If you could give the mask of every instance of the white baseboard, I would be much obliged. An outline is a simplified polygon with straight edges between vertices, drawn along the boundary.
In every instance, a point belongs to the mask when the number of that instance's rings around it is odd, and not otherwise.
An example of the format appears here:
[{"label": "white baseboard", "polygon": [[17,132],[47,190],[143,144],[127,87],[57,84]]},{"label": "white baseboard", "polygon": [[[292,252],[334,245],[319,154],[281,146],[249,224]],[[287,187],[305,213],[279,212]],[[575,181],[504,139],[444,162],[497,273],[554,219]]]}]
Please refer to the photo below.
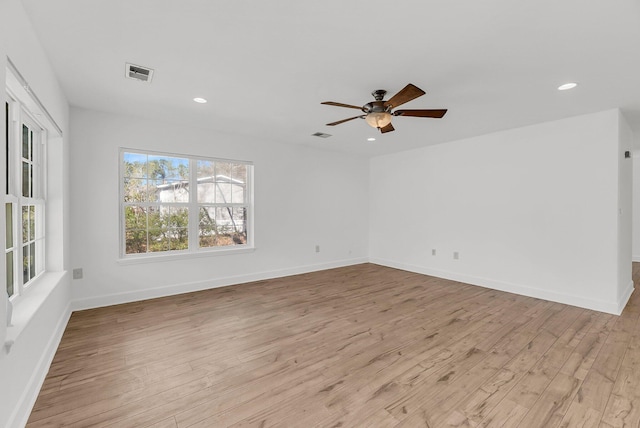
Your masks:
[{"label": "white baseboard", "polygon": [[401,263],[390,260],[375,258],[370,258],[370,262],[376,264],[422,274],[451,280],[492,289],[513,293],[560,303],[617,315],[619,316],[633,290],[633,283],[631,283],[630,288],[626,290],[626,299],[621,299],[616,302],[611,302],[588,299],[581,296],[571,295],[544,290],[512,283],[474,276]]},{"label": "white baseboard", "polygon": [[89,309],[126,303],[209,289],[250,282],[283,277],[330,269],[358,264],[367,263],[369,258],[363,257],[332,262],[302,266],[291,268],[241,275],[178,284],[129,292],[117,293],[82,299],[72,300],[72,311]]},{"label": "white baseboard", "polygon": [[66,327],[71,315],[71,306],[69,303],[59,318],[55,327],[44,351],[40,358],[18,403],[8,421],[8,427],[24,427],[27,422],[50,367],[57,350]]},{"label": "white baseboard", "polygon": [[632,256],[632,261],[635,262],[640,262],[640,255],[636,255]]},{"label": "white baseboard", "polygon": [[126,303],[215,288],[318,271],[359,264],[368,262],[421,274],[447,279],[498,290],[556,302],[612,314],[620,315],[634,290],[633,282],[631,281],[617,302],[611,302],[589,299],[579,296],[555,292],[491,279],[413,265],[377,258],[357,258],[345,260],[297,267],[200,281],[176,284],[162,287],[119,293],[110,294],[89,298],[72,300],[71,307],[72,311],[89,309]]},{"label": "white baseboard", "polygon": [[624,309],[626,306],[634,290],[634,285],[633,280],[631,280],[622,294],[618,302],[618,310],[617,314],[621,314]]}]

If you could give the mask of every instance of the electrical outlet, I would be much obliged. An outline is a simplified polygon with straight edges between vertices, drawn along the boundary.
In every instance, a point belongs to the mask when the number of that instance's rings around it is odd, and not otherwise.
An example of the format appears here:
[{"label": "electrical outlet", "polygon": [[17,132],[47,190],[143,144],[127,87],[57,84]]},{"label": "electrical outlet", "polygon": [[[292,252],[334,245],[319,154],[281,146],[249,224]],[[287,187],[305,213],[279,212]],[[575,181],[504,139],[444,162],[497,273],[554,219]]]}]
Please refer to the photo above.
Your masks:
[{"label": "electrical outlet", "polygon": [[321,246],[317,245],[315,247],[315,252],[318,253],[320,252],[320,247]]},{"label": "electrical outlet", "polygon": [[453,255],[453,259],[458,260],[459,258],[459,252],[454,252]]},{"label": "electrical outlet", "polygon": [[435,256],[436,254],[436,249],[432,249],[432,253],[431,251],[432,256]]},{"label": "electrical outlet", "polygon": [[75,268],[77,269],[73,269],[73,279],[82,279],[83,277],[83,269],[81,268]]}]

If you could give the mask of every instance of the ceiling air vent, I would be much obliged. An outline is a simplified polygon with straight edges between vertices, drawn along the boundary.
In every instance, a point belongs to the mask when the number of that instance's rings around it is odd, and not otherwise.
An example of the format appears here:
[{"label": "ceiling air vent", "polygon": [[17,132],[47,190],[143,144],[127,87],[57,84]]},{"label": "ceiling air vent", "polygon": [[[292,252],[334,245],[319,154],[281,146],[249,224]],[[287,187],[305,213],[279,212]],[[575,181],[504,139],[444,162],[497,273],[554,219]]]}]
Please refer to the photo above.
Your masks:
[{"label": "ceiling air vent", "polygon": [[150,83],[152,79],[153,75],[153,69],[148,68],[137,65],[126,63],[126,69],[125,73],[126,77],[143,82]]},{"label": "ceiling air vent", "polygon": [[322,138],[327,138],[331,136],[331,134],[328,134],[320,132],[317,132],[311,135],[314,136]]}]

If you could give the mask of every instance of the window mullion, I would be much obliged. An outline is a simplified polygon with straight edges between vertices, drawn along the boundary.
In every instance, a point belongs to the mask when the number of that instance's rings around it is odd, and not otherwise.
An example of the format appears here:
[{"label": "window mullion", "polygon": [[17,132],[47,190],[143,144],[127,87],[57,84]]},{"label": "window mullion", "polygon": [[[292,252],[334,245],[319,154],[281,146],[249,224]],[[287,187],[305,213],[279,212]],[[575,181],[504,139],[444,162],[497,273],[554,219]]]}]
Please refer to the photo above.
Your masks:
[{"label": "window mullion", "polygon": [[12,111],[10,139],[11,158],[12,168],[12,182],[10,186],[10,192],[16,196],[21,196],[21,176],[22,172],[21,153],[21,144],[20,115],[21,110],[17,101],[13,101],[9,108],[13,110]]},{"label": "window mullion", "polygon": [[189,208],[188,239],[188,245],[189,251],[197,251],[199,244],[199,213],[197,175],[197,161],[191,157],[189,160]]}]

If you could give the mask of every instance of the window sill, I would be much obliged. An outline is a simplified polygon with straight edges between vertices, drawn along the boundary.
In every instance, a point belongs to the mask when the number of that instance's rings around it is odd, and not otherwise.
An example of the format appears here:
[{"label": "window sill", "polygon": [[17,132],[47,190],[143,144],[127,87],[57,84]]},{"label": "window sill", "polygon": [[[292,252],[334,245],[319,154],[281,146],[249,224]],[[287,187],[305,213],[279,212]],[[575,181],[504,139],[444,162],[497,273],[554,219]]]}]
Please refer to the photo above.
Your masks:
[{"label": "window sill", "polygon": [[18,340],[20,336],[51,293],[62,280],[67,272],[65,271],[57,272],[46,272],[40,277],[34,280],[34,283],[30,285],[23,295],[19,298],[13,301],[13,309],[11,325],[7,327],[5,342],[5,352],[9,352],[12,345]]},{"label": "window sill", "polygon": [[173,254],[133,256],[118,259],[117,262],[120,265],[125,265],[162,262],[176,260],[183,260],[214,256],[223,256],[247,253],[251,253],[255,251],[255,247],[243,247],[241,248],[235,248],[216,250],[210,250],[194,252],[189,252]]}]

